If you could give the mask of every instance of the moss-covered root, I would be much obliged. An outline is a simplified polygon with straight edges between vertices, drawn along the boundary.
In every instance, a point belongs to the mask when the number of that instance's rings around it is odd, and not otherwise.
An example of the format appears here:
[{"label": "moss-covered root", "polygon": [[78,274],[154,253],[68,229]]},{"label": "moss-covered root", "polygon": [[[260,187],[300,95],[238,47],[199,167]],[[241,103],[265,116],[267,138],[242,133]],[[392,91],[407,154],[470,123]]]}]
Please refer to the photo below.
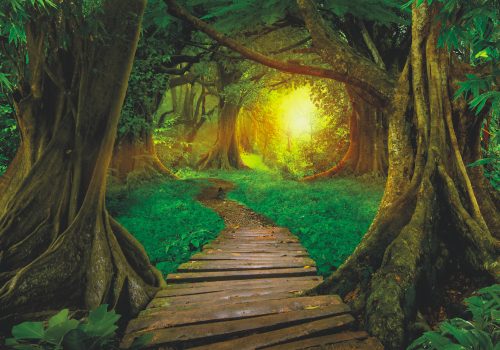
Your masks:
[{"label": "moss-covered root", "polygon": [[0,313],[4,324],[11,323],[31,314],[68,307],[72,309],[90,309],[106,303],[127,315],[134,315],[144,308],[154,295],[159,287],[165,284],[160,273],[151,265],[145,252],[138,242],[103,211],[103,215],[80,215],[69,228],[52,242],[47,250],[28,264],[12,272],[11,277],[0,290]]}]

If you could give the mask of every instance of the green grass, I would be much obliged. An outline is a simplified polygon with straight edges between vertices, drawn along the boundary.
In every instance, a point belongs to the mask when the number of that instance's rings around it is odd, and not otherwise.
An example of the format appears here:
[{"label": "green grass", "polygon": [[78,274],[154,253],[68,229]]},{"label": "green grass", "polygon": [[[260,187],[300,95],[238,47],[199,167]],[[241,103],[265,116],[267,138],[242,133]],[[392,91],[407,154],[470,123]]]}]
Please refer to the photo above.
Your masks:
[{"label": "green grass", "polygon": [[223,221],[216,213],[200,204],[195,198],[202,186],[202,182],[190,180],[172,181],[148,184],[128,193],[124,190],[118,191],[111,189],[108,193],[107,205],[110,212],[124,226],[143,244],[150,258],[164,274],[174,272],[180,264],[186,261],[205,244],[215,238],[224,227]]},{"label": "green grass", "polygon": [[284,180],[276,174],[251,171],[237,171],[233,172],[214,172],[202,174],[203,177],[213,176],[232,181],[237,184],[237,188],[228,197],[242,203],[273,220],[277,225],[289,228],[300,240],[311,256],[316,262],[320,273],[326,276],[334,270],[351,254],[366,232],[376,213],[383,193],[383,184],[381,180],[354,178],[342,178],[312,183],[304,183],[288,180]]},{"label": "green grass", "polygon": [[248,170],[246,171],[193,173],[187,169],[177,173],[192,180],[176,181],[150,184],[133,191],[126,197],[123,192],[109,195],[108,206],[111,212],[145,247],[152,261],[162,261],[156,266],[166,274],[172,272],[202,246],[217,236],[224,226],[223,222],[216,213],[198,203],[195,198],[200,189],[205,183],[197,178],[217,177],[234,182],[237,186],[235,190],[229,193],[229,197],[268,217],[279,226],[287,227],[297,236],[317,264],[319,273],[326,276],[338,267],[354,250],[367,230],[375,215],[383,192],[383,183],[379,180],[356,178],[342,178],[312,183],[302,183],[284,179],[274,173]]}]

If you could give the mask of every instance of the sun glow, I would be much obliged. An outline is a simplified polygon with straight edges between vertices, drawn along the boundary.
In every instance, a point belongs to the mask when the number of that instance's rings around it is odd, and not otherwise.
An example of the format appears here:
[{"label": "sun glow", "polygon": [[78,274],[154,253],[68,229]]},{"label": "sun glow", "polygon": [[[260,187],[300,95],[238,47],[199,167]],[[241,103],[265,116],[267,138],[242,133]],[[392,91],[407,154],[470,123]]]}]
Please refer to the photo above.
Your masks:
[{"label": "sun glow", "polygon": [[316,107],[310,99],[310,91],[309,87],[302,87],[295,90],[283,98],[282,104],[284,125],[288,131],[295,136],[306,134],[311,132],[313,118],[316,111]]}]

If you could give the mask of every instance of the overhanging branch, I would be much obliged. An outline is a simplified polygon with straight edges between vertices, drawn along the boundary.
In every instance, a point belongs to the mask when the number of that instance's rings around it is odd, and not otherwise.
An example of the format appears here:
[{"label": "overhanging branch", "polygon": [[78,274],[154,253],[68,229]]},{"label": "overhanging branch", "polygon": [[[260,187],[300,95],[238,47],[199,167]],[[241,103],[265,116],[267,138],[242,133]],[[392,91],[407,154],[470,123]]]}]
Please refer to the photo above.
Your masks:
[{"label": "overhanging branch", "polygon": [[[345,64],[339,64],[341,69],[337,69],[337,64],[333,65],[334,69],[328,69],[321,67],[305,65],[288,61],[281,61],[265,55],[247,47],[219,32],[207,23],[192,15],[182,7],[177,4],[175,0],[164,0],[168,6],[168,10],[170,14],[183,20],[189,23],[222,45],[241,54],[245,58],[272,68],[288,73],[312,76],[336,80],[353,86],[359,88],[375,97],[382,104],[387,103],[389,97],[392,93],[392,88],[393,84],[388,84],[382,89],[379,82],[369,81],[360,74],[354,74],[346,68]],[[346,60],[341,56],[335,58],[342,62]],[[387,86],[391,86],[391,92],[387,91]],[[383,77],[387,78],[387,74],[383,73]],[[389,80],[385,78],[382,84]],[[354,64],[349,62],[349,66]],[[377,69],[381,71],[379,68],[373,65]]]}]

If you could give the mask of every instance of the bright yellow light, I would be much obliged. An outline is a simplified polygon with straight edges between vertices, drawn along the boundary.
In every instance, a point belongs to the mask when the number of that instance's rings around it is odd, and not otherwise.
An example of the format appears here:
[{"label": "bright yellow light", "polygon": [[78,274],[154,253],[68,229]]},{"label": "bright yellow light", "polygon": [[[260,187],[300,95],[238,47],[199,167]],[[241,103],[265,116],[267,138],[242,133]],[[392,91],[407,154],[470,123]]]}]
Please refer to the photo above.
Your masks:
[{"label": "bright yellow light", "polygon": [[283,99],[282,104],[284,123],[289,132],[296,136],[311,132],[311,129],[313,118],[316,108],[310,98],[310,91],[309,87],[302,87],[295,90],[285,97]]}]

